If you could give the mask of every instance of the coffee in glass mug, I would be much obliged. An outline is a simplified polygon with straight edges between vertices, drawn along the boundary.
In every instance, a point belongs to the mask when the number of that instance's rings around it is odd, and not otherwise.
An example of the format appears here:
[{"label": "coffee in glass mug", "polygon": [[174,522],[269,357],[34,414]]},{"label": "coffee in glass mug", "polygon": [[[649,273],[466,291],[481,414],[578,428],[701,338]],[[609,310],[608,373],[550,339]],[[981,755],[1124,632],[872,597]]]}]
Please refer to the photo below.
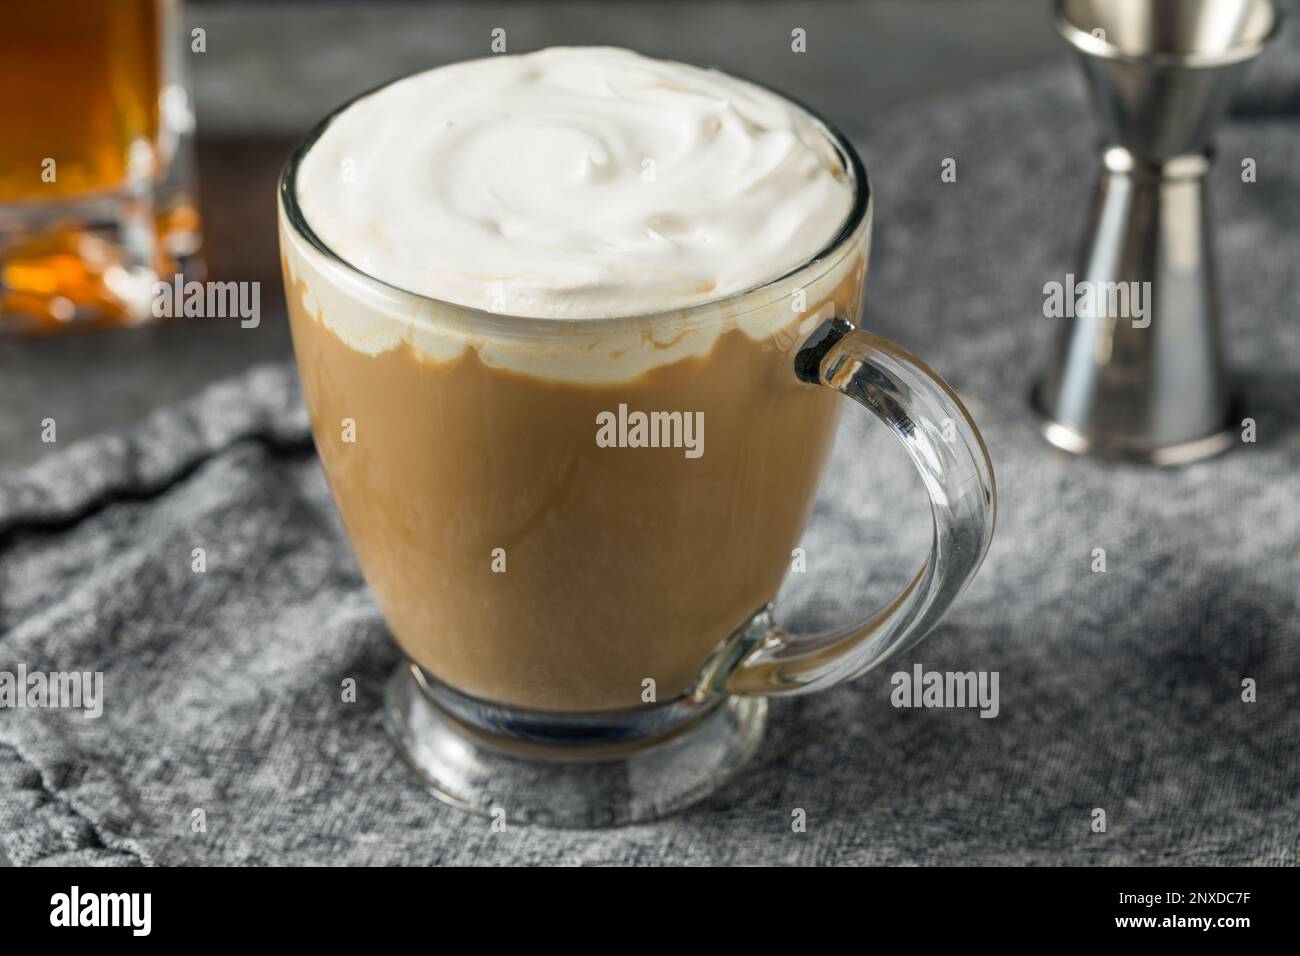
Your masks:
[{"label": "coffee in glass mug", "polygon": [[[759,746],[768,697],[816,690],[860,674],[925,635],[979,567],[994,527],[995,493],[987,452],[964,406],[933,371],[901,348],[857,327],[873,210],[866,172],[848,140],[808,110],[760,86],[714,71],[604,48],[561,48],[454,64],[393,82],[340,108],[310,133],[288,162],[280,186],[281,246],[294,347],[320,459],[356,557],[405,662],[387,687],[385,721],[403,757],[433,794],[456,806],[526,821],[586,827],[653,818],[698,800],[720,785]],[[842,404],[838,392],[858,399],[901,437],[931,496],[936,536],[928,562],[899,597],[870,617],[824,633],[790,634],[774,623],[772,606],[817,494]]]}]

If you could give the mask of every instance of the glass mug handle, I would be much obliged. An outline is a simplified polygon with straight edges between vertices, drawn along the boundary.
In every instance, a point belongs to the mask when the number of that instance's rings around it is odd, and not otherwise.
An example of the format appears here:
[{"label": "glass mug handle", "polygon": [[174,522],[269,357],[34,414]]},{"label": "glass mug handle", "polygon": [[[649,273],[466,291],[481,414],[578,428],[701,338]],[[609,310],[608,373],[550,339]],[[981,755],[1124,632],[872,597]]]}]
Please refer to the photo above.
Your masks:
[{"label": "glass mug handle", "polygon": [[900,439],[920,474],[929,495],[933,519],[932,547],[926,563],[903,591],[865,621],[814,634],[791,634],[774,624],[769,604],[736,632],[707,665],[700,686],[700,693],[722,692],[740,696],[790,695],[820,690],[854,678],[918,642],[931,630],[977,571],[987,551],[995,526],[996,492],[992,467],[984,441],[959,398],[935,372],[899,345],[831,317],[806,339],[794,357],[794,372],[800,380],[835,389],[873,411]]}]

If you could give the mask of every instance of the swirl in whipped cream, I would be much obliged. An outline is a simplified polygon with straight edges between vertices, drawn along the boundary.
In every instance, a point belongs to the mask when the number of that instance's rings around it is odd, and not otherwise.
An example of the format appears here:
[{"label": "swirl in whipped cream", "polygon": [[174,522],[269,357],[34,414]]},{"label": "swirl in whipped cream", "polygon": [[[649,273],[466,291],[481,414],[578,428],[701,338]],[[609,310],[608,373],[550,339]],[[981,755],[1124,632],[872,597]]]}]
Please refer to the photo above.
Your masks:
[{"label": "swirl in whipped cream", "polygon": [[307,223],[336,254],[376,279],[413,293],[477,309],[541,318],[604,318],[687,308],[761,285],[793,269],[822,250],[839,231],[853,203],[853,185],[819,124],[791,103],[761,88],[716,72],[608,48],[555,48],[520,56],[499,56],[442,67],[389,85],[351,105],[336,117],[303,159],[298,175],[298,200]]}]

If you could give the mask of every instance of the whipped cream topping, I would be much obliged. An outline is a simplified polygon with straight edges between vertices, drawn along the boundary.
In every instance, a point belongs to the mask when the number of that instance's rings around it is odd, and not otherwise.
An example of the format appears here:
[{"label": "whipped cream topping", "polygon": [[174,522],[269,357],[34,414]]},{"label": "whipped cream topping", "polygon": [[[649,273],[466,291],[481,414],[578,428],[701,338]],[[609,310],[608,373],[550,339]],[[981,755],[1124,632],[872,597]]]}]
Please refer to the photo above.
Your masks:
[{"label": "whipped cream topping", "polygon": [[822,129],[806,112],[770,92],[720,73],[609,48],[555,48],[520,56],[498,56],[446,66],[399,81],[359,100],[337,116],[306,155],[298,171],[297,198],[306,221],[327,246],[362,272],[409,292],[480,310],[539,318],[580,319],[615,317],[683,309],[764,284],[815,256],[836,235],[851,209],[854,187]]}]

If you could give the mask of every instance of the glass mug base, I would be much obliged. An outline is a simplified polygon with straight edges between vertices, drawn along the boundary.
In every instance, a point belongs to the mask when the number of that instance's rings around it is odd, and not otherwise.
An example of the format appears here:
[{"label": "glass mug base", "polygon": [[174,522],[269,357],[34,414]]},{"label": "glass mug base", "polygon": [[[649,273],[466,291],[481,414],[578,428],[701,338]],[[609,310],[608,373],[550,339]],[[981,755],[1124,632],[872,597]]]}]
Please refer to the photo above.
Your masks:
[{"label": "glass mug base", "polygon": [[763,698],[718,697],[698,706],[682,700],[651,709],[597,714],[545,714],[511,709],[474,700],[437,681],[415,665],[403,663],[390,678],[385,691],[384,724],[402,759],[431,794],[453,807],[513,823],[569,828],[611,827],[658,819],[692,805],[719,789],[756,752],[766,723],[767,705]]}]

